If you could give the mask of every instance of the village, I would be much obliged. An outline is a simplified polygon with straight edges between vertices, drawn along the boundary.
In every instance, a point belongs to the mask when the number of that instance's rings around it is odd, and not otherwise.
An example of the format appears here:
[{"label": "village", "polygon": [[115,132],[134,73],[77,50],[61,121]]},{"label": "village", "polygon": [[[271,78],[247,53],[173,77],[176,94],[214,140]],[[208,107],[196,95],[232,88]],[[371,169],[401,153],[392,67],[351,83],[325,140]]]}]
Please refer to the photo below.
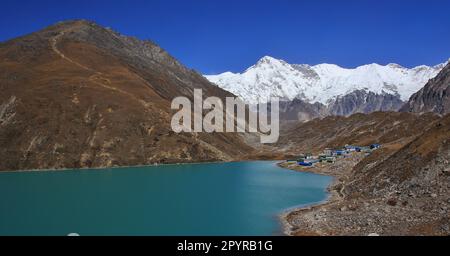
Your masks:
[{"label": "village", "polygon": [[289,159],[285,161],[288,163],[296,163],[298,166],[311,167],[318,163],[335,163],[338,158],[344,158],[348,157],[354,153],[357,152],[365,154],[365,156],[369,155],[375,150],[379,149],[382,146],[379,144],[372,144],[369,146],[362,146],[346,145],[339,149],[333,149],[329,148],[325,149],[322,153],[318,155],[314,155],[311,153],[303,153],[299,155],[296,159]]}]

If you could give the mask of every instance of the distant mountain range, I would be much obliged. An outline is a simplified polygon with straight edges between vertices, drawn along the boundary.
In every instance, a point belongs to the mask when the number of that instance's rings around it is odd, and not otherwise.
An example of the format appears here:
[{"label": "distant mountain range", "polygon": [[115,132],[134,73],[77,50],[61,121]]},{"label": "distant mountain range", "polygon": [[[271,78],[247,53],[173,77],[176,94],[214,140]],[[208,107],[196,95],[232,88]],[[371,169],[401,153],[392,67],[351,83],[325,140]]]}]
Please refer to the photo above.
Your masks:
[{"label": "distant mountain range", "polygon": [[396,64],[390,64],[383,66],[375,63],[361,66],[353,69],[348,69],[332,64],[321,64],[313,66],[305,64],[290,64],[285,61],[266,56],[242,73],[235,73],[227,72],[217,75],[205,75],[207,79],[225,89],[239,96],[245,101],[252,104],[263,103],[272,95],[287,100],[300,99],[310,103],[319,102],[326,105],[336,98],[344,96],[357,90],[361,90],[378,94],[387,94],[398,95],[403,102],[420,89],[444,67],[445,63],[430,67],[423,65],[409,69]]},{"label": "distant mountain range", "polygon": [[412,94],[421,89],[430,79],[434,77],[442,70],[446,63],[439,64],[435,66],[419,66],[409,69],[396,64],[389,64],[385,66],[377,64],[370,64],[351,69],[343,68],[333,64],[321,64],[313,66],[302,64],[290,64],[285,61],[266,56],[242,73],[235,73],[227,72],[217,75],[205,75],[206,78],[220,87],[239,96],[245,101],[251,104],[265,103],[271,97],[279,97],[283,102],[282,115],[289,119],[308,120],[317,117],[332,115],[350,115],[356,113],[368,113],[376,111],[398,111]]}]

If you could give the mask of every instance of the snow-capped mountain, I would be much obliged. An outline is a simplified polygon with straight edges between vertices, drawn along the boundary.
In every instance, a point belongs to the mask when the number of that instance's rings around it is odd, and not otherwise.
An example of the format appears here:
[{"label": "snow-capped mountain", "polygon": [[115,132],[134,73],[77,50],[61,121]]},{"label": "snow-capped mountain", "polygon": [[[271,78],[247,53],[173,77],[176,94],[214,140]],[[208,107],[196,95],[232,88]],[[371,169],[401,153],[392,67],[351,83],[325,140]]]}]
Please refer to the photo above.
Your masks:
[{"label": "snow-capped mountain", "polygon": [[448,64],[436,77],[432,79],[420,90],[416,93],[412,95],[407,103],[402,107],[401,111],[410,112],[422,113],[427,112],[434,112],[443,115],[450,113],[450,64]]},{"label": "snow-capped mountain", "polygon": [[390,94],[399,97],[402,101],[406,101],[413,94],[423,87],[428,80],[436,76],[446,64],[440,64],[432,67],[423,65],[409,69],[396,64],[381,65],[377,64],[370,64],[351,69],[345,68],[332,64],[321,64],[312,66],[304,64],[290,64],[285,61],[266,56],[242,73],[227,72],[217,75],[207,75],[206,78],[220,87],[239,96],[245,101],[252,104],[266,102],[269,97],[274,96],[286,100],[300,99],[309,103],[318,102],[327,105],[342,97],[355,91],[371,92],[380,95]]}]

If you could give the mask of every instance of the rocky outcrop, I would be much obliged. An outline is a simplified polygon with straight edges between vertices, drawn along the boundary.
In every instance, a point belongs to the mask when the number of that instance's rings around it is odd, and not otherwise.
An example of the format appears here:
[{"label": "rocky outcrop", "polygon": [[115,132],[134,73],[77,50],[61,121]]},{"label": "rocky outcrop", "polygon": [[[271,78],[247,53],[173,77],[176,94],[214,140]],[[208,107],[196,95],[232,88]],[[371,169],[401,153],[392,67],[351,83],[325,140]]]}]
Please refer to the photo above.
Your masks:
[{"label": "rocky outcrop", "polygon": [[174,133],[170,126],[170,120],[173,112],[170,108],[171,99],[178,96],[185,96],[192,99],[193,88],[202,88],[205,96],[216,96],[222,98],[233,95],[215,86],[196,72],[185,67],[154,43],[125,36],[88,21],[69,21],[56,24],[41,31],[0,44],[0,157],[0,170],[44,169],[140,165],[158,163],[212,161],[237,159],[252,149],[244,143],[240,135],[229,133],[210,134],[206,133]]},{"label": "rocky outcrop", "polygon": [[357,90],[343,96],[339,96],[335,99],[329,101],[327,105],[318,102],[314,103],[309,103],[300,99],[295,99],[291,101],[284,101],[280,102],[280,119],[284,121],[308,121],[317,118],[322,118],[328,116],[349,116],[356,113],[363,113],[367,114],[379,111],[397,111],[405,104],[398,95],[394,95],[385,93],[381,94],[377,94],[373,92],[362,90]]},{"label": "rocky outcrop", "polygon": [[385,93],[383,94],[377,94],[372,92],[368,92],[364,90],[357,90],[343,96],[339,96],[328,105],[328,111],[330,115],[348,116],[357,113],[371,113],[377,111],[397,111],[403,106],[404,102],[401,100],[399,95],[394,95]]},{"label": "rocky outcrop", "polygon": [[8,124],[11,122],[15,115],[15,111],[14,108],[16,104],[16,98],[15,96],[11,96],[7,101],[0,105],[0,126],[3,126]]},{"label": "rocky outcrop", "polygon": [[420,90],[416,93],[412,95],[407,103],[402,107],[401,111],[408,112],[422,113],[425,112],[433,112],[438,113],[443,115],[449,113],[450,113],[450,64],[449,63],[436,77],[432,79]]}]

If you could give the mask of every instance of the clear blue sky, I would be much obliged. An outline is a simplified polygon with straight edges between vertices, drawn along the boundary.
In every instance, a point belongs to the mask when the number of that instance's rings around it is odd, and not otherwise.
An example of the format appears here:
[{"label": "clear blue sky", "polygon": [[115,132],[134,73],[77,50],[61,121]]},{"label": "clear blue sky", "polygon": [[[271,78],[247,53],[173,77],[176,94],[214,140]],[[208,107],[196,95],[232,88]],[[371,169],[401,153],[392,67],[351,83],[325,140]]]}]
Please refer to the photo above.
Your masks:
[{"label": "clear blue sky", "polygon": [[3,0],[1,4],[0,17],[0,40],[2,41],[37,30],[62,20],[83,18],[111,27],[124,34],[154,41],[186,65],[203,73],[212,74],[227,71],[241,71],[253,64],[262,56],[268,55],[294,63],[316,64],[325,62],[350,67],[374,62],[384,64],[394,62],[409,67],[422,64],[433,65],[444,61],[450,57],[450,0],[408,1],[361,0],[357,1],[314,1],[216,0],[171,0],[157,1],[145,0],[114,1],[78,0],[54,1],[46,0],[22,1]]}]

